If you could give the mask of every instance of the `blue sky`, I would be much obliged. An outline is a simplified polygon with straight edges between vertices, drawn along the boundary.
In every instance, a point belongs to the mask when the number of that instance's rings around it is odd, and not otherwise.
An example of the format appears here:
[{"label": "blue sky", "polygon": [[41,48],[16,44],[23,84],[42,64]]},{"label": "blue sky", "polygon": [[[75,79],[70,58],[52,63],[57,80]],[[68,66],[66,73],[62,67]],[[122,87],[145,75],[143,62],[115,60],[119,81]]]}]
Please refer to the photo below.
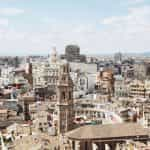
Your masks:
[{"label": "blue sky", "polygon": [[107,53],[113,53],[117,51],[128,52],[139,52],[146,51],[150,50],[150,1],[148,0],[52,0],[0,0],[0,55],[18,55],[41,54],[48,54],[51,50],[54,45],[61,54],[64,50],[64,49],[67,44],[78,44],[81,48],[82,53],[96,54]]}]

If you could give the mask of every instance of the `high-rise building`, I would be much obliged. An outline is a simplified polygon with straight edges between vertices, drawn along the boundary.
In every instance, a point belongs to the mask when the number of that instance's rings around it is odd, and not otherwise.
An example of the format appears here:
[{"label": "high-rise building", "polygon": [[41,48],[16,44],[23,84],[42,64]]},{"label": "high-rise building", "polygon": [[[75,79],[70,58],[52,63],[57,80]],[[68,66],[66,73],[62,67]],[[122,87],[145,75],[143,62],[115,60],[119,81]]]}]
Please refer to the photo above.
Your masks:
[{"label": "high-rise building", "polygon": [[55,89],[57,80],[58,80],[58,76],[61,63],[62,64],[66,62],[64,61],[60,61],[58,58],[56,48],[53,48],[52,53],[50,55],[49,59],[46,61],[41,62],[37,61],[39,62],[34,62],[33,65],[32,69],[33,75],[33,84],[34,88],[39,87],[48,87],[52,89]]},{"label": "high-rise building", "polygon": [[150,77],[150,63],[145,61],[140,61],[142,62],[136,62],[134,65],[134,73],[136,78],[140,80],[143,80],[147,78],[149,79]]},{"label": "high-rise building", "polygon": [[65,50],[65,54],[60,56],[62,57],[60,58],[65,59],[70,62],[86,62],[86,56],[85,55],[81,55],[80,52],[80,47],[76,45],[70,45],[66,46]]}]

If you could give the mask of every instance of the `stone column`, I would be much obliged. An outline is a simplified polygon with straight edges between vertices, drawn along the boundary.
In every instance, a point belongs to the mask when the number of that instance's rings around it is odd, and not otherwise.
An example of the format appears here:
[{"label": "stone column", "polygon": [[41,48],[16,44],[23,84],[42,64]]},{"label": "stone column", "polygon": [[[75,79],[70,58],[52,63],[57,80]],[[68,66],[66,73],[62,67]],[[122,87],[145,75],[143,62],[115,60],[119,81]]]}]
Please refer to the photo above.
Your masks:
[{"label": "stone column", "polygon": [[76,149],[74,150],[80,150],[80,142],[78,141],[76,141],[76,148],[75,146]]}]

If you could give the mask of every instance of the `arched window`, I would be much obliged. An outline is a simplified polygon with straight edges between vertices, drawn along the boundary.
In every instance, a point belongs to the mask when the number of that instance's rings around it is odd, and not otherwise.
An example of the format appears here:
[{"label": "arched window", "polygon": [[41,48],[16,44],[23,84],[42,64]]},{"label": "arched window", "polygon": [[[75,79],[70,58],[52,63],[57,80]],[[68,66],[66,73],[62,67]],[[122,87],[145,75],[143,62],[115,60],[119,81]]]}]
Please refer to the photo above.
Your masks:
[{"label": "arched window", "polygon": [[65,65],[63,68],[63,71],[65,74],[66,70]]},{"label": "arched window", "polygon": [[72,99],[72,92],[70,90],[69,95],[69,100]]},{"label": "arched window", "polygon": [[66,97],[66,96],[65,92],[62,92],[62,99],[65,99]]}]

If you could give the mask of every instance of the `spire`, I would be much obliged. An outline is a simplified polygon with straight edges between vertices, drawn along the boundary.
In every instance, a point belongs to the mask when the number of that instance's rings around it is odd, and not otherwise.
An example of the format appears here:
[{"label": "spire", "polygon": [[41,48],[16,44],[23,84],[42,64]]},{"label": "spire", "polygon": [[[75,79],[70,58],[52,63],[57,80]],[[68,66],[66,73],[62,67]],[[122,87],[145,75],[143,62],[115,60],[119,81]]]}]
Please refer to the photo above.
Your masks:
[{"label": "spire", "polygon": [[56,52],[56,47],[53,47],[52,52],[50,55],[50,62],[52,63],[56,63],[58,58],[57,51]]}]

